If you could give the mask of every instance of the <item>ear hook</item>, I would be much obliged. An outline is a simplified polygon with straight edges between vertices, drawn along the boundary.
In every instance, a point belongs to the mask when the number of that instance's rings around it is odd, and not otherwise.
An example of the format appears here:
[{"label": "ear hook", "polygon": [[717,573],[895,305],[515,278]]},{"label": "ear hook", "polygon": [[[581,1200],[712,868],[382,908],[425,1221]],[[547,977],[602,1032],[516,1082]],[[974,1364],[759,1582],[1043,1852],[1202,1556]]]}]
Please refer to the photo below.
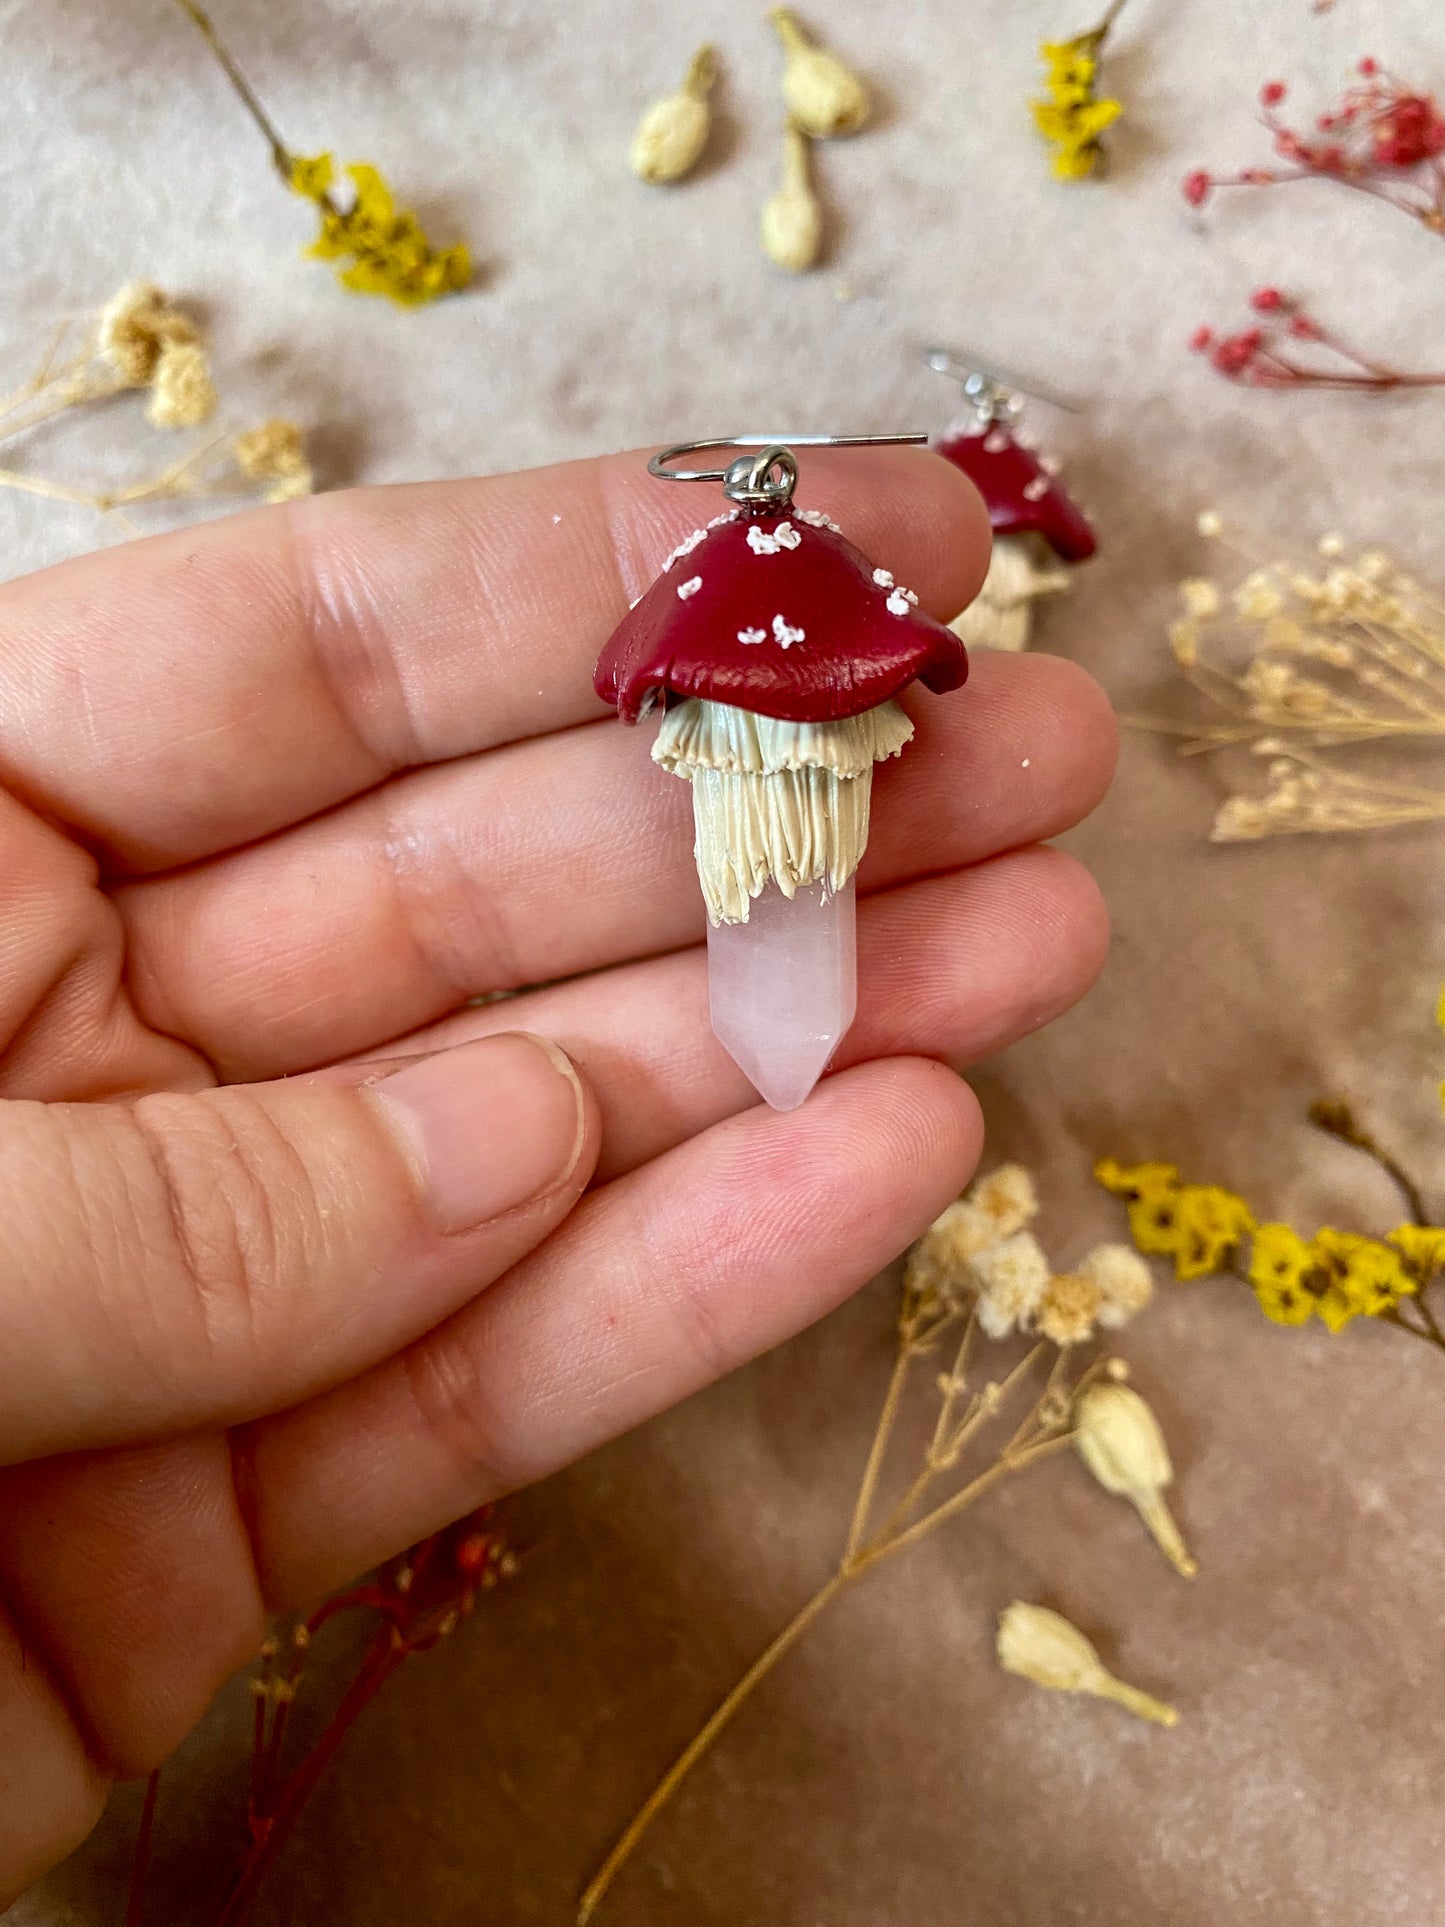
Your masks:
[{"label": "ear hook", "polygon": [[1030,385],[1005,371],[989,371],[946,348],[935,347],[924,350],[924,360],[933,371],[960,382],[965,396],[976,411],[982,425],[1011,420],[1021,411],[1020,394],[1072,413],[1082,413],[1079,404],[1054,392]]},{"label": "ear hook", "polygon": [[[793,448],[922,445],[929,439],[925,433],[906,432],[894,434],[797,436],[780,437],[742,436],[705,439],[677,444],[649,458],[648,473],[661,480],[721,482],[728,498],[748,506],[771,509],[785,508],[790,504],[799,473]],[[669,465],[681,457],[716,448],[756,449],[757,455],[740,457],[726,467],[713,470],[678,470]]]}]

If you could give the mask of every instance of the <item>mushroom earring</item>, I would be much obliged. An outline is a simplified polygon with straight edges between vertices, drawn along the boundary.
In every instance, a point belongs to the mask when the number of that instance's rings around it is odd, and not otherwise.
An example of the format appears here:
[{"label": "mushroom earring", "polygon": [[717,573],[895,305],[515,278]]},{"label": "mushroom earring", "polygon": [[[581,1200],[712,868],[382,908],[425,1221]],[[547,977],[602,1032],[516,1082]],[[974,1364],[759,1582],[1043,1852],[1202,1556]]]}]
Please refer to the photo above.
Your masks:
[{"label": "mushroom earring", "polygon": [[[873,764],[901,753],[914,728],[895,698],[916,679],[938,693],[960,687],[967,675],[967,653],[957,634],[919,610],[916,595],[858,551],[824,513],[792,505],[799,470],[793,448],[924,442],[924,435],[795,438],[791,447],[756,436],[688,443],[654,456],[648,470],[658,480],[720,482],[731,507],[681,542],[604,647],[596,667],[595,689],[630,724],[662,708],[652,759],[692,785],[696,864],[707,910],[710,1014],[713,1031],[767,1103],[783,1111],[803,1103],[853,1020],[856,1004],[854,875],[868,838]],[[712,447],[757,450],[715,470],[678,470],[674,461]]]},{"label": "mushroom earring", "polygon": [[949,350],[933,349],[925,357],[934,370],[961,380],[968,411],[936,440],[934,448],[968,475],[985,499],[995,537],[989,571],[979,597],[952,625],[968,646],[1020,651],[1029,645],[1034,601],[1070,587],[1069,569],[1094,555],[1098,542],[1089,521],[1056,479],[1057,462],[1036,453],[1026,438],[1013,432],[1023,407],[1018,395],[994,376],[962,366]]}]

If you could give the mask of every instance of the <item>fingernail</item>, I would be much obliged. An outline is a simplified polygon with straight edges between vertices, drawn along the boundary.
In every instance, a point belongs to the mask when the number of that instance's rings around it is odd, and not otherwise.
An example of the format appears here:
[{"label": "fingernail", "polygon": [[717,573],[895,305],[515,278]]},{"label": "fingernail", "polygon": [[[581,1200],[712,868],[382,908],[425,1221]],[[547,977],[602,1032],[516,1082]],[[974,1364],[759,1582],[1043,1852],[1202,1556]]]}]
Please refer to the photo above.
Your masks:
[{"label": "fingernail", "polygon": [[583,1140],[583,1096],[579,1078],[565,1054],[547,1041],[522,1033],[504,1033],[468,1043],[408,1065],[368,1088],[405,1139],[420,1173],[432,1217],[440,1230],[449,1234],[471,1229],[546,1193],[565,1180],[577,1164]]}]

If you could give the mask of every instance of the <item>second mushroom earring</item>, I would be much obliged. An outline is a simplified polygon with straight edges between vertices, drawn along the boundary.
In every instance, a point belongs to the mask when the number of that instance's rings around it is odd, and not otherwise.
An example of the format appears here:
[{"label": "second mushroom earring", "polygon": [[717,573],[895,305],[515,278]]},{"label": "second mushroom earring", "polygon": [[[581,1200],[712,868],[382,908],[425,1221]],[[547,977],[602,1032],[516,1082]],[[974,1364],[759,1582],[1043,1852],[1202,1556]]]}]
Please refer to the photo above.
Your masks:
[{"label": "second mushroom earring", "polygon": [[[825,514],[792,504],[798,470],[792,447],[740,437],[682,445],[653,458],[649,471],[661,479],[721,482],[730,507],[686,538],[610,638],[596,665],[597,692],[629,723],[662,708],[652,759],[692,785],[696,864],[707,910],[710,1011],[713,1031],[766,1101],[780,1110],[805,1100],[853,1019],[856,1003],[854,875],[868,839],[873,764],[902,752],[914,726],[895,698],[914,679],[941,693],[964,683],[968,657],[957,635],[918,609],[916,595],[855,548]],[[670,464],[698,449],[757,448],[716,471],[679,471]],[[799,437],[793,447],[924,440],[923,436]]]},{"label": "second mushroom earring", "polygon": [[1091,524],[1057,479],[1057,464],[1014,431],[1022,406],[1017,396],[989,374],[961,369],[950,351],[930,350],[926,360],[936,372],[959,376],[969,412],[934,441],[936,451],[962,470],[977,487],[988,508],[994,540],[988,575],[976,601],[955,620],[954,629],[969,646],[1021,651],[1029,645],[1035,600],[1070,587],[1069,569],[1093,556],[1098,545]]}]

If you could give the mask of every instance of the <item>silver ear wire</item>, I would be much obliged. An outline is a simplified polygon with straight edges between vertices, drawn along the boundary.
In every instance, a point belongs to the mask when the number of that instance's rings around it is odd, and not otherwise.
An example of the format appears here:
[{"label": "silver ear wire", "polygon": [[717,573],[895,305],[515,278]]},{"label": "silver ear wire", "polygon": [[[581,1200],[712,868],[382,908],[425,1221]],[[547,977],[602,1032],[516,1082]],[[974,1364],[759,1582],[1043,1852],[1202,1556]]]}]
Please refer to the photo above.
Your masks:
[{"label": "silver ear wire", "polygon": [[960,383],[965,397],[974,410],[980,426],[986,428],[996,423],[1011,424],[1022,411],[1022,395],[1041,401],[1070,413],[1082,412],[1078,404],[1055,393],[1026,383],[1009,373],[989,370],[947,348],[935,347],[924,350],[924,358],[930,369]]},{"label": "silver ear wire", "polygon": [[[649,458],[648,473],[661,480],[721,482],[729,499],[753,508],[780,509],[790,506],[799,471],[793,448],[922,445],[928,441],[925,432],[906,432],[894,434],[767,437],[746,435],[698,440],[672,446]],[[740,457],[724,468],[708,470],[679,470],[670,465],[681,457],[716,448],[757,449],[758,454]]]}]

